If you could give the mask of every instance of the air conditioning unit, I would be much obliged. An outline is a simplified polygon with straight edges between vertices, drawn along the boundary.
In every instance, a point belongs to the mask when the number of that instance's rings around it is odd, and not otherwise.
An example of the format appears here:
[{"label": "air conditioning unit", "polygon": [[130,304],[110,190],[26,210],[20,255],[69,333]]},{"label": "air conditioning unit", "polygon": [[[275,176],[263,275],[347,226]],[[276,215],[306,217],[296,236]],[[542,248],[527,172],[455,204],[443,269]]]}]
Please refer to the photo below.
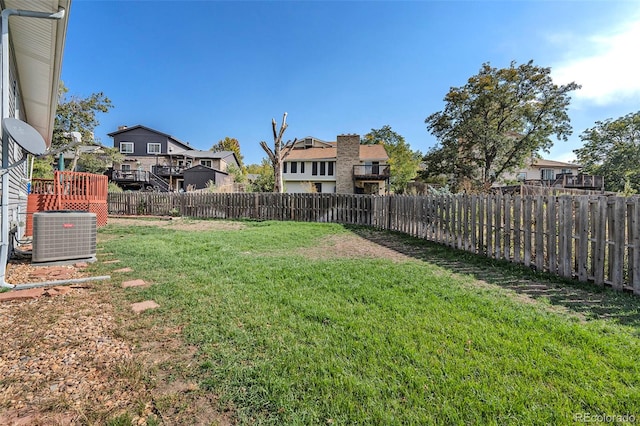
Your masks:
[{"label": "air conditioning unit", "polygon": [[33,236],[32,263],[72,260],[82,260],[95,259],[96,254],[97,220],[95,213],[71,211],[46,211],[33,214]]}]

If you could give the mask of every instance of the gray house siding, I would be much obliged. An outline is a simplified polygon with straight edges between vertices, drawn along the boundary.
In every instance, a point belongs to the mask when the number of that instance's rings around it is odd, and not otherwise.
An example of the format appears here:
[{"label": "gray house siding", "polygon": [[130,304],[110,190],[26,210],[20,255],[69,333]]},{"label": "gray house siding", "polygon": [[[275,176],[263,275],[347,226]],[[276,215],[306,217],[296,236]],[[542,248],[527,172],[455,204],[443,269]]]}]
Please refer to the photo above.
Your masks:
[{"label": "gray house siding", "polygon": [[160,150],[162,155],[167,155],[168,151],[169,141],[166,136],[142,128],[138,128],[125,132],[116,134],[113,136],[114,140],[114,147],[121,151],[121,143],[126,142],[133,143],[134,152],[126,155],[144,156],[151,155],[151,156],[156,155],[147,153],[147,143],[159,143],[161,146]]},{"label": "gray house siding", "polygon": [[213,181],[214,184],[219,185],[225,184],[228,180],[228,174],[202,165],[198,165],[184,171],[184,184],[185,188],[202,189],[206,188],[209,181]]},{"label": "gray house siding", "polygon": [[[27,194],[26,190],[27,164],[26,162],[21,166],[15,167],[9,173],[9,217],[11,230],[16,232],[19,237],[23,235],[26,218]],[[11,59],[10,66],[10,81],[11,87],[9,91],[9,95],[10,117],[26,120],[23,114],[24,109],[21,100],[14,62]],[[25,155],[22,149],[10,138],[9,145],[9,158],[11,164],[21,161]],[[2,148],[0,144],[0,153]],[[14,55],[10,55],[12,59]]]}]

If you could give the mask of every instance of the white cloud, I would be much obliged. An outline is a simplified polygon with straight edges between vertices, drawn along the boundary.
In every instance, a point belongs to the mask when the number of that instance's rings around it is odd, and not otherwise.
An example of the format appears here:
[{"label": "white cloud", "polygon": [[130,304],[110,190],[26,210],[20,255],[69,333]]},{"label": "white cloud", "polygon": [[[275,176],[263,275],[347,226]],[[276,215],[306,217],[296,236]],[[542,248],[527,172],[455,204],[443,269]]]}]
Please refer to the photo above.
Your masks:
[{"label": "white cloud", "polygon": [[638,43],[640,39],[640,19],[619,26],[616,30],[606,34],[599,34],[579,40],[573,39],[577,45],[573,46],[573,50],[587,53],[573,54],[565,61],[552,67],[552,75],[556,83],[563,84],[574,81],[583,87],[579,90],[573,93],[572,97],[593,102],[600,105],[610,104],[620,100],[640,97],[640,56],[638,52]]},{"label": "white cloud", "polygon": [[556,161],[570,163],[577,163],[577,157],[573,151],[566,151],[566,147],[561,147],[563,148],[558,147],[558,149],[551,149],[549,154],[545,153],[541,153],[541,156],[546,159],[550,159]]}]

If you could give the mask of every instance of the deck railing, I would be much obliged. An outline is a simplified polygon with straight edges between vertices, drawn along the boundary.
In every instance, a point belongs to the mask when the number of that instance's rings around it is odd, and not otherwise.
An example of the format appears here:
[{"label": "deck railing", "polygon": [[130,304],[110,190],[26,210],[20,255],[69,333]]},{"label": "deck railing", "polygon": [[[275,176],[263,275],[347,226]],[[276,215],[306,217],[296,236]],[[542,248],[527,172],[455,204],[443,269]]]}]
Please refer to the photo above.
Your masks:
[{"label": "deck railing", "polygon": [[32,235],[32,225],[33,213],[44,211],[68,210],[85,211],[96,213],[98,226],[106,225],[108,213],[107,204],[108,177],[104,175],[63,171],[55,171],[53,179],[32,179],[31,191],[28,196],[25,235]]},{"label": "deck railing", "polygon": [[114,170],[112,173],[112,180],[116,182],[149,182],[149,172],[141,170],[130,171]]},{"label": "deck railing", "polygon": [[379,165],[357,165],[353,166],[353,174],[356,179],[386,179],[390,177],[390,167],[387,165],[381,164]]}]

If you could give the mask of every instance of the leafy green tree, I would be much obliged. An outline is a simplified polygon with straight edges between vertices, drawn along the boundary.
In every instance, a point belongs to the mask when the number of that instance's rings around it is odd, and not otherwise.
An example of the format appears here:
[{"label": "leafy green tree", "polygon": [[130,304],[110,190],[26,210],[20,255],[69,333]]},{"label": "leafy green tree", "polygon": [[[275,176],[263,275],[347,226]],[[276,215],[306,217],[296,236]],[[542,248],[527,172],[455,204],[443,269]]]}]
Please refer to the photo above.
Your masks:
[{"label": "leafy green tree", "polygon": [[583,173],[604,176],[605,190],[622,192],[628,194],[640,192],[640,111],[619,118],[615,120],[611,119],[596,122],[594,127],[584,131],[580,137],[584,146],[573,151],[577,157],[578,163],[583,165]]},{"label": "leafy green tree", "polygon": [[515,170],[540,150],[547,151],[553,144],[550,138],[553,134],[560,140],[566,141],[572,131],[567,111],[570,101],[569,92],[580,88],[576,83],[558,86],[551,81],[550,68],[539,67],[530,62],[517,66],[513,61],[508,68],[499,69],[491,67],[489,63],[483,64],[478,74],[469,78],[467,84],[461,87],[452,87],[443,100],[446,104],[444,110],[433,114],[426,118],[427,129],[438,139],[438,145],[430,150],[424,159],[427,168],[422,177],[427,177],[444,172],[453,176],[453,183],[456,188],[463,182],[469,182],[474,186],[486,189],[504,173]]},{"label": "leafy green tree", "polygon": [[94,153],[81,153],[77,161],[77,170],[80,171],[90,173],[101,174],[108,170],[109,167],[114,163],[120,163],[124,157],[117,148],[102,147],[100,150]]},{"label": "leafy green tree", "polygon": [[[94,93],[85,98],[68,95],[68,90],[62,81],[60,82],[59,95],[59,103],[57,108],[52,141],[52,146],[55,150],[69,143],[69,139],[63,135],[67,132],[80,132],[84,144],[96,143],[94,135],[94,130],[99,124],[97,117],[97,113],[106,113],[113,107],[111,101],[102,92]],[[73,170],[80,155],[79,147],[76,147],[76,154],[72,166]]]},{"label": "leafy green tree", "polygon": [[238,160],[241,169],[244,171],[243,158],[241,154],[240,145],[239,141],[236,138],[226,137],[224,139],[220,140],[209,149],[214,152],[229,151],[234,152]]},{"label": "leafy green tree", "polygon": [[275,183],[273,168],[269,160],[263,158],[261,164],[252,164],[247,166],[247,175],[257,175],[257,177],[251,181],[251,186],[250,188],[252,192],[273,192]]},{"label": "leafy green tree", "polygon": [[395,193],[403,193],[408,183],[416,177],[423,154],[419,151],[413,151],[403,137],[397,133],[389,125],[385,125],[379,129],[373,129],[362,138],[361,143],[366,144],[383,144],[389,156],[390,174],[391,174],[390,181],[391,191]]},{"label": "leafy green tree", "polygon": [[246,182],[246,176],[243,172],[241,168],[237,167],[234,165],[230,164],[227,168],[227,172],[232,176],[235,183],[242,183]]},{"label": "leafy green tree", "polygon": [[265,163],[265,159],[263,159],[261,164],[250,164],[246,165],[246,170],[248,174],[256,174],[260,173]]},{"label": "leafy green tree", "polygon": [[53,158],[52,156],[44,156],[46,157],[35,158],[33,162],[32,176],[35,178],[47,179],[51,179],[54,177]]},{"label": "leafy green tree", "polygon": [[[56,150],[69,144],[70,140],[64,134],[68,132],[79,132],[82,137],[82,144],[96,143],[93,131],[99,124],[96,114],[108,112],[112,107],[111,101],[101,92],[92,94],[88,97],[84,98],[68,95],[68,89],[61,80],[59,87],[57,108],[52,139],[52,149]],[[48,156],[37,160],[37,164],[34,168],[34,177],[49,177],[53,169],[52,165],[54,160],[54,156]],[[76,146],[71,169],[74,170],[80,157],[80,148]]]}]

